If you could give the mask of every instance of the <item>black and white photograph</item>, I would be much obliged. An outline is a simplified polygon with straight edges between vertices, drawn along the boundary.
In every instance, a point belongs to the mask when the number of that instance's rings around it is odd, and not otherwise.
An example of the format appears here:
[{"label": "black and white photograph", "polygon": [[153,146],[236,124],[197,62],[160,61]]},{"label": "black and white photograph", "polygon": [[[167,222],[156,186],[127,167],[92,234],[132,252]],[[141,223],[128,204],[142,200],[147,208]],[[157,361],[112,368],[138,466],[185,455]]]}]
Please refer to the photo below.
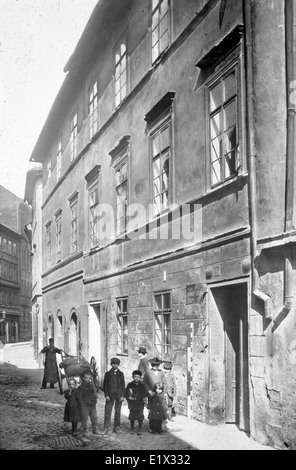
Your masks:
[{"label": "black and white photograph", "polygon": [[198,451],[247,451],[296,450],[296,2],[292,0],[0,0],[0,451],[95,451],[96,463],[105,466],[122,465],[138,468],[154,465],[197,465]]}]

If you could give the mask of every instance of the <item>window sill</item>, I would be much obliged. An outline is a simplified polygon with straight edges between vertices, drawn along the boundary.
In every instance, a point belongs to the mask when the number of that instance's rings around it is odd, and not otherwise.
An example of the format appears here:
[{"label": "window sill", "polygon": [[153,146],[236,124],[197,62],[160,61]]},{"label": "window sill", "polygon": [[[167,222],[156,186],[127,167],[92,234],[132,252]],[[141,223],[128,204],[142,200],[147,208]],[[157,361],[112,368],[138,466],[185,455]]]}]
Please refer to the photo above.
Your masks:
[{"label": "window sill", "polygon": [[208,190],[207,188],[206,194],[210,194],[219,191],[219,190],[229,186],[236,182],[242,178],[246,177],[249,174],[246,172],[244,172],[237,175],[230,179],[228,179],[222,183],[209,188]]}]

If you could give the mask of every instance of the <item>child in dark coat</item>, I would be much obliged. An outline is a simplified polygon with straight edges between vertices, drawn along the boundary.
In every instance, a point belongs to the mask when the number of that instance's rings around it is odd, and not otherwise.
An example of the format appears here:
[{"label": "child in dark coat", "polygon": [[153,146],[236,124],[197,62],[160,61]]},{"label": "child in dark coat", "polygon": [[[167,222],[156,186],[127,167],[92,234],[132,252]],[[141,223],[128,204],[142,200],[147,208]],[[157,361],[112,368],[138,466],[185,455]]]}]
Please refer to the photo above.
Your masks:
[{"label": "child in dark coat", "polygon": [[78,387],[77,394],[81,413],[82,427],[82,431],[84,435],[87,429],[87,425],[88,417],[90,417],[91,422],[92,426],[93,434],[100,434],[97,430],[97,413],[96,409],[97,399],[97,394],[93,380],[92,373],[91,371],[85,371],[82,377],[82,384]]},{"label": "child in dark coat", "polygon": [[111,369],[105,373],[104,378],[103,386],[105,398],[104,429],[102,433],[107,435],[110,431],[111,421],[111,415],[114,406],[114,420],[113,433],[121,433],[120,427],[121,419],[121,411],[122,403],[124,399],[125,385],[124,373],[119,370],[120,360],[116,357],[111,359]]},{"label": "child in dark coat", "polygon": [[164,393],[164,387],[157,382],[154,387],[153,393],[150,397],[149,402],[149,407],[150,411],[148,416],[150,429],[154,435],[158,434],[162,434],[162,422],[167,419],[167,408]]},{"label": "child in dark coat", "polygon": [[64,421],[72,423],[72,433],[75,437],[77,434],[77,427],[79,422],[81,422],[81,416],[77,394],[77,383],[75,378],[70,378],[68,382],[68,390],[64,391],[64,395],[67,401],[66,402],[64,412]]},{"label": "child in dark coat", "polygon": [[145,398],[147,394],[144,386],[141,380],[142,376],[142,372],[139,370],[134,370],[132,374],[133,381],[128,383],[127,387],[126,387],[124,396],[128,402],[129,414],[129,419],[131,423],[131,429],[130,434],[134,434],[134,425],[136,420],[138,420],[138,430],[137,434],[141,436],[142,430],[142,426],[144,418],[143,409],[144,411]]}]

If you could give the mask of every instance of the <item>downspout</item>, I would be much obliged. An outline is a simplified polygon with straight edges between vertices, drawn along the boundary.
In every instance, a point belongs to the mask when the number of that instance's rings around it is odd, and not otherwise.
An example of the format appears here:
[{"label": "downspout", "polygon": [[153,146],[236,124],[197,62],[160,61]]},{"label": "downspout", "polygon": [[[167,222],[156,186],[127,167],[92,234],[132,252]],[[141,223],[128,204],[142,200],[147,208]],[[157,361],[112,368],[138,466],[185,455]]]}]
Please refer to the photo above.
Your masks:
[{"label": "downspout", "polygon": [[[295,97],[291,92],[291,88],[295,88],[296,82],[294,78],[294,0],[285,0],[285,37],[286,59],[286,92],[287,114],[287,143],[286,150],[287,154],[286,159],[286,196],[285,219],[285,233],[294,229],[293,223],[294,215],[293,209],[295,168],[295,140],[294,136],[295,128]],[[292,306],[292,267],[289,255],[287,255],[285,261],[284,284],[284,306],[283,311],[288,314]],[[292,254],[290,249],[290,255]]]},{"label": "downspout", "polygon": [[259,276],[255,266],[255,261],[257,254],[257,239],[258,235],[257,226],[257,195],[256,172],[256,151],[255,142],[254,119],[254,108],[253,69],[253,39],[252,12],[253,0],[243,0],[243,9],[245,29],[245,46],[246,68],[246,91],[247,135],[247,152],[249,179],[249,208],[251,232],[250,246],[251,256],[252,291],[253,295],[264,303],[264,318],[271,318],[272,313],[271,308],[272,301],[270,297],[259,289]]},{"label": "downspout", "polygon": [[296,88],[296,82],[294,78],[294,56],[293,52],[294,46],[294,35],[293,31],[294,17],[294,0],[285,0],[285,37],[286,59],[286,91],[287,113],[287,146],[286,150],[287,154],[286,159],[286,202],[285,225],[285,232],[289,231],[293,229],[293,208],[294,186],[294,154],[295,144],[294,140],[295,120],[295,100],[294,93],[291,93],[291,89]]}]

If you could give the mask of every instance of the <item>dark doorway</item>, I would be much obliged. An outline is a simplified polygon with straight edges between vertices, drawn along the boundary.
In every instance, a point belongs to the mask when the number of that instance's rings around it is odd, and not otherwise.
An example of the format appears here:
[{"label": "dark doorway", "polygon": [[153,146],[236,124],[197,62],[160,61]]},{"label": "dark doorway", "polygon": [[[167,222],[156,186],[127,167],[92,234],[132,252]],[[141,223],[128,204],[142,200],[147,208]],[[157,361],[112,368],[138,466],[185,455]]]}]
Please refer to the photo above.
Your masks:
[{"label": "dark doorway", "polygon": [[221,329],[221,353],[223,354],[225,395],[224,398],[224,418],[226,423],[233,423],[237,425],[245,431],[249,431],[249,407],[248,354],[248,292],[246,283],[237,284],[218,287],[212,289],[213,298],[221,318],[223,331]]}]

